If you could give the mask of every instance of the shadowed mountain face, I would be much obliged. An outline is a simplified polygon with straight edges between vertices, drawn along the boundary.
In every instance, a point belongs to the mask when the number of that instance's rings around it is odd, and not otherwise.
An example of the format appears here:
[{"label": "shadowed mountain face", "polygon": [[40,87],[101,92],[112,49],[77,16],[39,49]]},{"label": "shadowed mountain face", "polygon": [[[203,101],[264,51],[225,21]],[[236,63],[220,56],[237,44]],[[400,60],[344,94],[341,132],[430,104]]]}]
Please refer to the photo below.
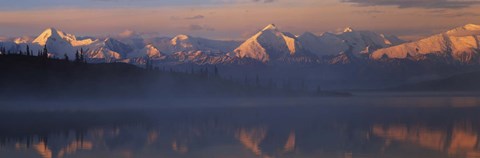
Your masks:
[{"label": "shadowed mountain face", "polygon": [[[383,96],[382,98],[360,97],[348,99],[335,98],[315,100],[309,103],[300,100],[279,99],[278,104],[268,100],[269,106],[255,106],[236,103],[222,103],[216,107],[199,106],[201,99],[188,103],[189,107],[134,110],[135,108],[124,110],[94,110],[73,112],[63,111],[38,112],[7,111],[1,112],[0,118],[0,157],[50,158],[71,157],[101,157],[107,155],[138,157],[196,157],[200,156],[209,157],[341,157],[349,156],[382,157],[466,157],[478,154],[479,130],[478,124],[480,109],[476,107],[455,107],[467,105],[454,100],[467,99],[471,102],[479,102],[478,98],[472,97],[463,98],[435,96],[417,97]],[[261,99],[247,100],[247,102],[258,105],[265,103]],[[439,98],[452,101],[447,104]]]}]

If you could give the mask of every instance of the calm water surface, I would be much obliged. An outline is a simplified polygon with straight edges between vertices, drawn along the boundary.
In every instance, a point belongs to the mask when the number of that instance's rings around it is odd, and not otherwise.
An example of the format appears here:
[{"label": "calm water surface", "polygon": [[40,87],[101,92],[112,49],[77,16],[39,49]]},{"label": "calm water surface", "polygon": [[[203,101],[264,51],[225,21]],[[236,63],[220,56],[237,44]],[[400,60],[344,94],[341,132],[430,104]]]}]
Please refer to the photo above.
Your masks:
[{"label": "calm water surface", "polygon": [[57,110],[3,110],[0,114],[0,158],[101,158],[109,157],[122,158],[192,157],[209,158],[256,158],[284,157],[307,158],[313,157],[340,158],[446,158],[480,157],[480,98],[476,95],[458,94],[451,96],[440,94],[416,96],[401,94],[390,95],[362,94],[355,97],[343,98],[244,99],[233,99],[197,101],[193,102],[184,101],[171,103],[179,106],[108,109],[78,110],[67,109]]}]

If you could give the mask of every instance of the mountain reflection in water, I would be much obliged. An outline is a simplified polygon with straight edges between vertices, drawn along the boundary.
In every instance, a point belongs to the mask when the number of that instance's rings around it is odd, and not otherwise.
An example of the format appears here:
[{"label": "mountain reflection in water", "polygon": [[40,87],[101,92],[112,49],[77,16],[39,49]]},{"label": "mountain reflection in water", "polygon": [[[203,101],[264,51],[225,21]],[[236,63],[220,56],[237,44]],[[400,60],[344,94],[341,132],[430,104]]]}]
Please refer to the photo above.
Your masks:
[{"label": "mountain reflection in water", "polygon": [[211,107],[163,108],[144,110],[103,110],[79,112],[66,111],[42,112],[24,112],[20,111],[0,112],[0,157],[53,158],[78,157],[98,158],[105,157],[135,158],[140,157],[227,157],[231,158],[256,157],[336,157],[340,158],[361,157],[441,157],[480,157],[479,135],[480,115],[480,107],[470,106],[425,107],[421,106],[400,107],[360,106],[308,106],[229,107]]}]

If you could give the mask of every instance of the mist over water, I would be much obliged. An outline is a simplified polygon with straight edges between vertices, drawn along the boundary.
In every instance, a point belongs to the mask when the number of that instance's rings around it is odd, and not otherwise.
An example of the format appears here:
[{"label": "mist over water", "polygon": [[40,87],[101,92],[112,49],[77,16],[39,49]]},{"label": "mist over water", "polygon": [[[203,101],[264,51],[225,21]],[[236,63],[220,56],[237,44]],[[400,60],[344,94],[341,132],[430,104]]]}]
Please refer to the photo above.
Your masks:
[{"label": "mist over water", "polygon": [[[5,106],[0,115],[0,157],[52,158],[73,157],[228,157],[403,157],[475,157],[479,155],[478,143],[480,108],[480,96],[474,93],[372,93],[356,93],[351,97],[334,97],[314,98],[308,97],[286,98],[277,97],[241,98],[192,98],[172,99],[161,103],[110,102],[88,102],[22,103],[18,103],[17,108]],[[24,108],[18,105],[37,107],[39,108]],[[54,106],[55,104],[68,106]]]}]

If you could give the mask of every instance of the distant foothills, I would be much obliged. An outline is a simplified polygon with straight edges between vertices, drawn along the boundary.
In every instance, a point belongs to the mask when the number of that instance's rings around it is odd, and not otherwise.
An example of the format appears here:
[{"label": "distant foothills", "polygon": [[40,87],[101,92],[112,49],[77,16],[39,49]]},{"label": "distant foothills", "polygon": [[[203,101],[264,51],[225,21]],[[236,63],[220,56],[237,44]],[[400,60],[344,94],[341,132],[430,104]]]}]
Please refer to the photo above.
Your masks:
[{"label": "distant foothills", "polygon": [[[202,69],[208,67],[215,67],[223,70],[220,78],[230,78],[234,81],[240,82],[245,79],[260,78],[261,85],[268,85],[270,80],[279,83],[293,83],[304,84],[309,89],[313,91],[319,87],[323,89],[339,90],[356,89],[378,89],[447,78],[459,74],[478,71],[480,63],[480,25],[469,24],[455,28],[446,32],[415,41],[408,42],[400,39],[396,36],[380,34],[370,31],[359,31],[352,28],[346,28],[343,32],[337,33],[328,32],[318,35],[308,32],[298,35],[281,31],[275,24],[270,24],[251,37],[244,41],[228,41],[214,40],[186,35],[179,35],[172,38],[166,37],[147,37],[132,33],[127,35],[102,38],[88,37],[80,37],[57,30],[53,28],[48,28],[37,37],[26,37],[12,38],[0,42],[0,54],[21,54],[33,56],[46,56],[52,59],[73,61],[77,59],[87,63],[127,63],[143,67],[151,66],[176,71],[183,71],[189,69]],[[45,50],[49,50],[44,54],[39,54]]]}]

